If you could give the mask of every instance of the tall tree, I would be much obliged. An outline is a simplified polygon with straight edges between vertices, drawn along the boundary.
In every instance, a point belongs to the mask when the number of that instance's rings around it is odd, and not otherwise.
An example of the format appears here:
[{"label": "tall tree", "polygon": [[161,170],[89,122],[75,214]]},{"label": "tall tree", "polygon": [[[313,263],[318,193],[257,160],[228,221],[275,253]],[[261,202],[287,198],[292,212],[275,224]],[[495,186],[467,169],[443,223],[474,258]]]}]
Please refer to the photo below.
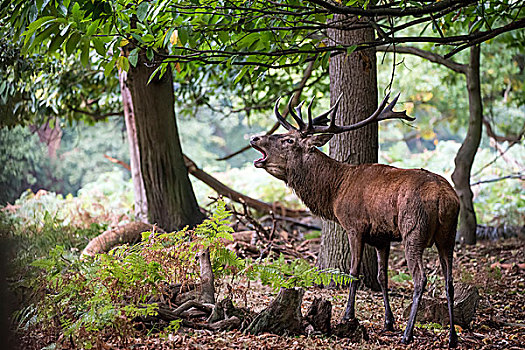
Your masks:
[{"label": "tall tree", "polygon": [[466,75],[469,105],[469,123],[466,137],[455,158],[455,169],[452,175],[452,179],[459,197],[460,201],[459,229],[458,233],[461,241],[467,244],[476,244],[476,215],[473,203],[473,194],[470,185],[470,178],[472,166],[478,148],[481,140],[483,113],[483,107],[481,95],[480,72],[480,45],[476,45],[470,48],[470,52],[469,63],[466,70]]},{"label": "tall tree", "polygon": [[[343,94],[337,116],[337,125],[347,125],[356,123],[371,115],[377,107],[377,74],[375,48],[338,56],[332,58],[329,66],[331,101],[333,105],[339,95]],[[330,142],[329,147],[330,156],[338,160],[352,164],[376,163],[378,159],[378,127],[376,123],[352,132],[335,135]],[[337,268],[343,271],[350,271],[350,247],[347,234],[338,224],[328,221],[324,221],[319,254],[317,265],[322,268]],[[374,40],[374,31],[371,27],[355,30],[344,30],[332,29],[328,31],[329,40],[331,45],[345,45],[350,46]],[[367,244],[363,256],[361,271],[363,273],[365,285],[375,290],[380,290],[380,286],[377,280],[377,262],[375,250]],[[362,21],[353,16],[335,15],[332,21],[348,27],[362,25]]]},{"label": "tall tree", "polygon": [[167,72],[161,77],[153,73],[157,67],[148,62],[145,50],[140,50],[136,66],[129,69],[125,83],[129,89],[133,104],[133,111],[140,158],[140,167],[147,200],[148,215],[150,222],[155,223],[166,230],[176,230],[188,225],[193,226],[201,221],[205,217],[199,210],[197,203],[183,158],[177,125],[174,110],[174,93],[172,75],[169,66]]}]

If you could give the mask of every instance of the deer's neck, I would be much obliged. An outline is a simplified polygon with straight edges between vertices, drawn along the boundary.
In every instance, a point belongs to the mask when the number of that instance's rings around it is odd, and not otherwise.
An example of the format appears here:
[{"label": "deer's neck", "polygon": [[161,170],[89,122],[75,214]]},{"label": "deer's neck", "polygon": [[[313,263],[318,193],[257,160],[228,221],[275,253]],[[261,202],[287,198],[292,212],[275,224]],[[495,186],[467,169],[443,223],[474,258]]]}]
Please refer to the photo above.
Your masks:
[{"label": "deer's neck", "polygon": [[345,165],[329,157],[320,151],[315,151],[300,159],[288,169],[287,183],[295,192],[304,203],[314,214],[330,220],[336,220],[334,213],[334,202],[343,178],[343,169]]}]

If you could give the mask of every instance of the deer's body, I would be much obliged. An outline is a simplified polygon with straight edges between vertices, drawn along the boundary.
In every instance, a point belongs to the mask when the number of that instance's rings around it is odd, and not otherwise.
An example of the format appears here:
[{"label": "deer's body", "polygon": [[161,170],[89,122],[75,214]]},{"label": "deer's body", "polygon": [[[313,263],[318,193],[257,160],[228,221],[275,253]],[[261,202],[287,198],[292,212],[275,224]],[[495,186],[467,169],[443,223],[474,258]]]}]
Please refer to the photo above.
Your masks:
[{"label": "deer's body", "polygon": [[[263,157],[254,162],[256,167],[263,168],[272,175],[286,182],[314,214],[339,223],[347,232],[351,249],[350,274],[358,277],[364,244],[368,243],[376,248],[378,261],[378,280],[382,290],[385,308],[385,329],[393,330],[394,321],[388,298],[387,267],[391,241],[401,241],[404,246],[407,263],[414,281],[414,291],[413,302],[407,326],[402,339],[403,344],[412,341],[414,325],[419,302],[426,285],[426,277],[422,260],[424,249],[436,244],[445,280],[450,326],[449,346],[454,347],[457,343],[457,336],[454,328],[453,303],[452,261],[459,205],[459,200],[454,190],[443,177],[422,169],[403,169],[377,164],[350,165],[336,161],[317,149],[326,143],[336,133],[349,131],[375,121],[391,118],[412,119],[403,112],[393,112],[392,108],[398,97],[386,108],[386,98],[372,116],[357,124],[341,127],[335,125],[333,115],[329,126],[319,126],[327,122],[326,113],[314,120],[309,107],[308,126],[288,108],[299,125],[297,130],[280,115],[276,104],[275,113],[282,125],[289,130],[287,134],[256,136],[251,139],[251,145],[262,153]],[[351,280],[348,303],[343,320],[355,318],[355,297],[357,282]],[[337,112],[337,103],[329,112]],[[296,110],[300,115],[300,105]]]},{"label": "deer's body", "polygon": [[[329,220],[335,221],[347,229],[358,229],[363,232],[363,241],[375,247],[394,241],[406,241],[409,234],[415,226],[424,224],[429,228],[417,240],[429,247],[434,243],[437,230],[445,223],[456,220],[459,204],[455,191],[443,177],[422,169],[402,169],[380,164],[351,165],[339,162],[318,151],[314,151],[308,156],[293,163],[288,170],[288,178],[287,183],[314,214]],[[454,240],[454,232],[449,232],[450,240]]]}]

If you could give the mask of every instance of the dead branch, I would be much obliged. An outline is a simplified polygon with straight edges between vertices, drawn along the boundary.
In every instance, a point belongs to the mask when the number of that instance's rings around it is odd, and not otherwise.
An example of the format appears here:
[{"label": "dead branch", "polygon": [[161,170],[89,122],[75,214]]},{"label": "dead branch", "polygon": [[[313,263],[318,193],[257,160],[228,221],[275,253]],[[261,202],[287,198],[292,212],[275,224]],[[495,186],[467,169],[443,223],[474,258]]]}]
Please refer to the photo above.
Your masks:
[{"label": "dead branch", "polygon": [[126,163],[118,159],[112,157],[106,154],[102,155],[111,162],[117,164],[121,165],[122,166],[129,171],[131,171],[131,166]]},{"label": "dead branch", "polygon": [[205,183],[213,189],[219,194],[239,203],[244,203],[248,206],[260,212],[265,213],[278,212],[291,217],[301,217],[309,214],[306,211],[287,208],[278,203],[271,204],[250,197],[242,194],[230,188],[198,167],[191,159],[184,155],[184,160],[189,173]]}]

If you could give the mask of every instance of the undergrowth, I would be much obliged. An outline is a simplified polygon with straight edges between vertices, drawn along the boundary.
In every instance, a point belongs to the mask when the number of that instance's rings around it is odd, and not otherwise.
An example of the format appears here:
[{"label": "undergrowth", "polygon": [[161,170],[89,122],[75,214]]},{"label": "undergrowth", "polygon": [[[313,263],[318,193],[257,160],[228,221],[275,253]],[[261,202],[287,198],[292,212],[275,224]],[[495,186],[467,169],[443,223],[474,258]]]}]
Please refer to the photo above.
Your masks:
[{"label": "undergrowth", "polygon": [[[138,332],[133,325],[136,318],[157,315],[157,301],[169,294],[169,286],[199,283],[200,268],[197,257],[200,252],[209,248],[215,277],[231,276],[259,280],[275,289],[283,287],[306,287],[315,284],[328,284],[332,280],[342,284],[348,283],[352,276],[336,271],[319,271],[304,260],[286,261],[283,255],[276,259],[243,260],[225,246],[226,242],[233,240],[229,223],[230,213],[226,210],[224,202],[219,201],[211,217],[192,230],[186,229],[172,233],[145,232],[139,244],[118,246],[108,253],[81,260],[79,256],[80,248],[87,243],[86,236],[96,236],[101,228],[93,227],[91,231],[85,229],[76,231],[49,220],[31,230],[24,231],[23,240],[39,246],[30,250],[37,259],[28,264],[29,253],[17,264],[26,266],[21,278],[11,285],[18,293],[22,289],[31,291],[25,299],[23,308],[16,312],[14,319],[18,329],[27,331],[36,328],[55,339],[65,339],[76,348],[93,348],[105,337],[116,336],[123,340]],[[164,332],[174,332],[179,323],[173,321]],[[54,245],[46,254],[41,254],[42,246]]]}]

